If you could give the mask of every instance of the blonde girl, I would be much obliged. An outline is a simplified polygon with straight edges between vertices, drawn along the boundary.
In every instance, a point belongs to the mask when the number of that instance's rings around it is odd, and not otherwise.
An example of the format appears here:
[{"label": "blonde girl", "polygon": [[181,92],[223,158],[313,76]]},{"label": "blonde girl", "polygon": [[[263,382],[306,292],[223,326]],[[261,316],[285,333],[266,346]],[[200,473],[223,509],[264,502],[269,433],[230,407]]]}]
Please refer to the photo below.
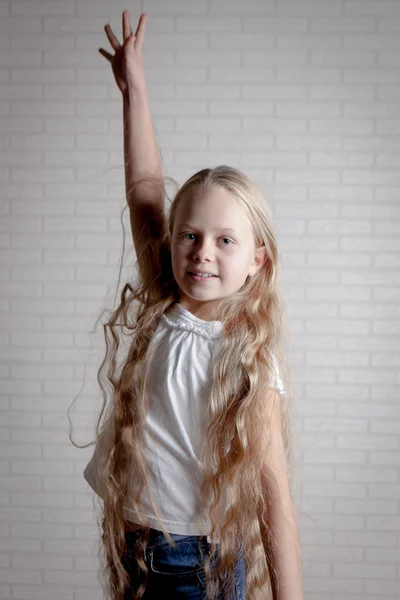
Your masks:
[{"label": "blonde girl", "polygon": [[[194,599],[302,600],[301,559],[293,491],[290,414],[290,378],[284,338],[286,323],[279,254],[270,212],[260,190],[240,170],[225,166],[201,169],[177,190],[166,218],[164,208],[165,182],[149,109],[142,53],[147,15],[142,14],[133,36],[128,10],[122,13],[123,45],[119,43],[109,24],[104,28],[115,54],[99,49],[111,65],[123,102],[126,195],[138,270],[136,278],[124,286],[119,305],[104,326],[107,353],[98,373],[105,401],[97,424],[96,449],[83,475],[103,502],[102,525],[109,598],[113,600]],[[125,348],[125,357],[120,361],[116,354]]]}]

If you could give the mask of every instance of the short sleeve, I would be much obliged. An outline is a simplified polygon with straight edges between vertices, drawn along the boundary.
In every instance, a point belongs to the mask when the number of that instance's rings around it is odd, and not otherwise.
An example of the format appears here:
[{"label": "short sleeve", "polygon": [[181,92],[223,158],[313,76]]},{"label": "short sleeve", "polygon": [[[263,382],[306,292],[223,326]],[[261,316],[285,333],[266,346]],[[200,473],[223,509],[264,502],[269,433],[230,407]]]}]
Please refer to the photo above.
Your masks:
[{"label": "short sleeve", "polygon": [[269,387],[277,390],[280,394],[285,395],[286,395],[286,392],[281,378],[280,375],[278,363],[274,354],[271,352],[272,359],[273,363],[273,376],[272,383]]},{"label": "short sleeve", "polygon": [[[86,466],[83,472],[83,476],[90,486],[100,498],[104,499],[103,480],[103,475],[105,471],[105,457],[100,455],[98,443],[96,443],[93,454],[89,462]],[[114,439],[114,411],[112,411],[111,418],[107,420],[105,432],[104,434],[107,446],[110,447]]]}]

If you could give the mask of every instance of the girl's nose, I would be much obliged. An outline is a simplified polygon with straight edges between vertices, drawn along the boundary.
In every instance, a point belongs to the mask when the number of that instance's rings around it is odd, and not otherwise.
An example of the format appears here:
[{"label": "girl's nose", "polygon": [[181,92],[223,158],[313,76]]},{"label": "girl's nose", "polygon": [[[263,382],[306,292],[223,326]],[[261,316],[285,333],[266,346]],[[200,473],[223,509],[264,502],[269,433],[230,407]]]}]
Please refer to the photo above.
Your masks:
[{"label": "girl's nose", "polygon": [[198,243],[193,251],[193,259],[198,260],[207,260],[205,259],[211,260],[212,258],[212,249],[210,245],[204,242],[200,243]]}]

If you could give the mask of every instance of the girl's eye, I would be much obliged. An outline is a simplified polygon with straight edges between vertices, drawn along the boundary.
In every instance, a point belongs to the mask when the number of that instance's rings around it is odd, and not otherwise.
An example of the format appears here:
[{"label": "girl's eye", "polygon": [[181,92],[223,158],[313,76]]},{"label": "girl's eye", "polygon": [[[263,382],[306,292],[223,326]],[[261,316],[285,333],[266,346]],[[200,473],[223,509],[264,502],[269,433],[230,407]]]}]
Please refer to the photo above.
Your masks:
[{"label": "girl's eye", "polygon": [[[222,244],[225,245],[229,245],[233,243],[231,239],[226,237],[222,238],[224,240],[228,240],[229,244]],[[184,238],[187,236],[195,236],[195,234],[191,233],[187,233],[183,235],[183,239]],[[191,241],[190,239],[189,241]]]}]

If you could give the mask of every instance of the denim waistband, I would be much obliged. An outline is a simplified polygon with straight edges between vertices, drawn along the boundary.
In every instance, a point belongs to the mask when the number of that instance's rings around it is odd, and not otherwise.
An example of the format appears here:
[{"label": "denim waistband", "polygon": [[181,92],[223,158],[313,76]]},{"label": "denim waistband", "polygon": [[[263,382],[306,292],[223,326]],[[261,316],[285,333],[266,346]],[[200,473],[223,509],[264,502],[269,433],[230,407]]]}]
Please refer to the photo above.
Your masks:
[{"label": "denim waistband", "polygon": [[[168,544],[168,540],[162,531],[151,528],[150,527],[150,531],[147,549],[151,550],[157,547],[161,547]],[[206,547],[209,543],[207,540],[208,535],[186,535],[170,533],[171,538],[177,541],[185,539],[197,539]],[[140,537],[141,529],[130,531],[125,531],[125,537],[127,541],[133,541]]]}]

